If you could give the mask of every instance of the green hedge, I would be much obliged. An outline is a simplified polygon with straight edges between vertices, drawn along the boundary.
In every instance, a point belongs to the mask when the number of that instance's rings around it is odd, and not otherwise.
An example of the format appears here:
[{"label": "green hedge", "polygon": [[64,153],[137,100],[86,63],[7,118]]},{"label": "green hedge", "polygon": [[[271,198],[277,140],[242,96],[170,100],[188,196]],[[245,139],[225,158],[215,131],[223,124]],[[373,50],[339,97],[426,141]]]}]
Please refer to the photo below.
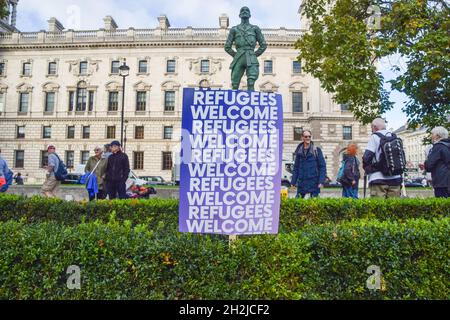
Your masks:
[{"label": "green hedge", "polygon": [[[68,202],[58,199],[47,199],[39,197],[25,198],[13,195],[0,195],[0,221],[16,220],[30,223],[52,221],[69,225],[98,220],[107,222],[112,212],[119,221],[130,220],[132,224],[145,223],[152,228],[160,227],[167,231],[176,231],[178,223],[178,200],[170,199],[128,200],[101,201],[95,202]],[[450,216],[450,199],[431,199],[391,199],[387,200],[377,199],[354,200],[350,199],[313,199],[309,200],[291,199],[282,202],[280,217],[280,232],[289,232],[298,230],[302,226],[344,221],[362,218],[376,218],[380,220],[404,220],[412,218],[422,218],[429,219],[446,216]]]},{"label": "green hedge", "polygon": [[[296,232],[274,236],[239,237],[231,250],[225,241],[207,236],[173,233],[164,238],[156,237],[146,224],[132,226],[131,222],[122,223],[112,219],[106,224],[98,221],[70,226],[52,222],[30,224],[14,221],[0,222],[0,299],[301,299],[450,299],[449,233],[450,217],[431,220],[413,219],[404,222],[394,221],[361,220],[332,224],[308,226]],[[383,290],[371,291],[366,288],[367,268],[371,265],[379,265],[383,274]],[[65,271],[69,265],[81,266],[81,290],[68,290],[65,285],[66,279]]]}]

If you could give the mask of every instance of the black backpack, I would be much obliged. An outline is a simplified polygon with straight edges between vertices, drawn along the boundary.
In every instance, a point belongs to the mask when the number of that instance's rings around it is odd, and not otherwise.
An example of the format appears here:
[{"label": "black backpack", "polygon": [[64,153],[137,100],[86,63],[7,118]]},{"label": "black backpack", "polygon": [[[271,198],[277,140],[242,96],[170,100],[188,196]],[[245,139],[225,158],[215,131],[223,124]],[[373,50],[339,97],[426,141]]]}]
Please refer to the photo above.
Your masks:
[{"label": "black backpack", "polygon": [[63,181],[67,179],[68,173],[67,169],[64,163],[59,157],[59,156],[55,154],[58,159],[59,163],[57,171],[55,172],[55,176],[56,180],[61,181]]},{"label": "black backpack", "polygon": [[388,176],[402,175],[406,170],[406,159],[402,140],[392,133],[386,136],[377,132],[373,133],[380,138],[380,144],[379,148],[381,152],[380,158],[378,162],[376,163],[376,167],[383,175]]}]

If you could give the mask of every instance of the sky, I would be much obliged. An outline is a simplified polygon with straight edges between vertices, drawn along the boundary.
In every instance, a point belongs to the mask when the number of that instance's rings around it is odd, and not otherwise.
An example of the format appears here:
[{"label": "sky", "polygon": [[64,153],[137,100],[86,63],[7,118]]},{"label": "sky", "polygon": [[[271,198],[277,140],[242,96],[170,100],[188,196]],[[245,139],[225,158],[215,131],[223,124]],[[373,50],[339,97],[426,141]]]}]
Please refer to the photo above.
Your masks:
[{"label": "sky", "polygon": [[[301,0],[253,0],[249,1],[237,0],[124,0],[19,0],[17,26],[22,32],[32,32],[48,29],[47,20],[51,17],[55,17],[63,24],[66,29],[83,30],[92,30],[103,28],[103,18],[108,15],[112,15],[120,29],[135,28],[154,28],[158,25],[157,16],[164,14],[168,16],[172,28],[184,28],[188,26],[208,28],[218,27],[220,14],[226,13],[230,18],[230,25],[235,25],[240,22],[239,11],[242,6],[248,6],[252,12],[251,22],[264,28],[276,28],[283,27],[295,29],[300,27],[298,10]],[[405,95],[397,92],[391,92],[391,99],[395,104],[393,109],[386,114],[389,128],[396,129],[406,123],[406,115],[400,110],[407,99]],[[395,75],[390,69],[393,64],[400,62],[398,56],[382,60],[379,68],[386,80],[392,79]],[[389,88],[388,83],[385,88]]]}]

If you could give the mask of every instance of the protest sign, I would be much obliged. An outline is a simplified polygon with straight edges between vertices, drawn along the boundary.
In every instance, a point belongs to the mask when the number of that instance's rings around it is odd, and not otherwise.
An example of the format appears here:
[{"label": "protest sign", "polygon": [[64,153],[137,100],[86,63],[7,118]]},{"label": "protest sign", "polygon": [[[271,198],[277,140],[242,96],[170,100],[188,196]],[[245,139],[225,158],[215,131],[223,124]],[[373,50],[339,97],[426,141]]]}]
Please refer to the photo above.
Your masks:
[{"label": "protest sign", "polygon": [[184,89],[182,127],[179,226],[181,232],[234,235],[253,234],[278,234],[282,161],[283,122],[282,101],[281,95],[273,93],[227,90]]}]

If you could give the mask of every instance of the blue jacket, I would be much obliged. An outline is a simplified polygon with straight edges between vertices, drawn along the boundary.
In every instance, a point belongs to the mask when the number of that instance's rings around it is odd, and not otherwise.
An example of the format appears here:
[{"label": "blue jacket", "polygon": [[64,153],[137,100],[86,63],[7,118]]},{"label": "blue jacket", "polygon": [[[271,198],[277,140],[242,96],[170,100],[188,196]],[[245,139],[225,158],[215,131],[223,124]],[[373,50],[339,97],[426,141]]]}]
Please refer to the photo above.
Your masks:
[{"label": "blue jacket", "polygon": [[319,191],[318,184],[325,184],[326,174],[326,163],[322,152],[320,148],[315,147],[312,142],[306,153],[305,153],[302,142],[297,148],[295,152],[295,160],[291,184],[297,186],[300,193],[310,193]]},{"label": "blue jacket", "polygon": [[95,174],[91,174],[89,178],[87,183],[86,188],[90,196],[95,196],[99,191],[97,180],[97,178]]},{"label": "blue jacket", "polygon": [[9,169],[6,161],[0,156],[0,178],[5,178],[6,180],[6,177],[10,170]]}]

